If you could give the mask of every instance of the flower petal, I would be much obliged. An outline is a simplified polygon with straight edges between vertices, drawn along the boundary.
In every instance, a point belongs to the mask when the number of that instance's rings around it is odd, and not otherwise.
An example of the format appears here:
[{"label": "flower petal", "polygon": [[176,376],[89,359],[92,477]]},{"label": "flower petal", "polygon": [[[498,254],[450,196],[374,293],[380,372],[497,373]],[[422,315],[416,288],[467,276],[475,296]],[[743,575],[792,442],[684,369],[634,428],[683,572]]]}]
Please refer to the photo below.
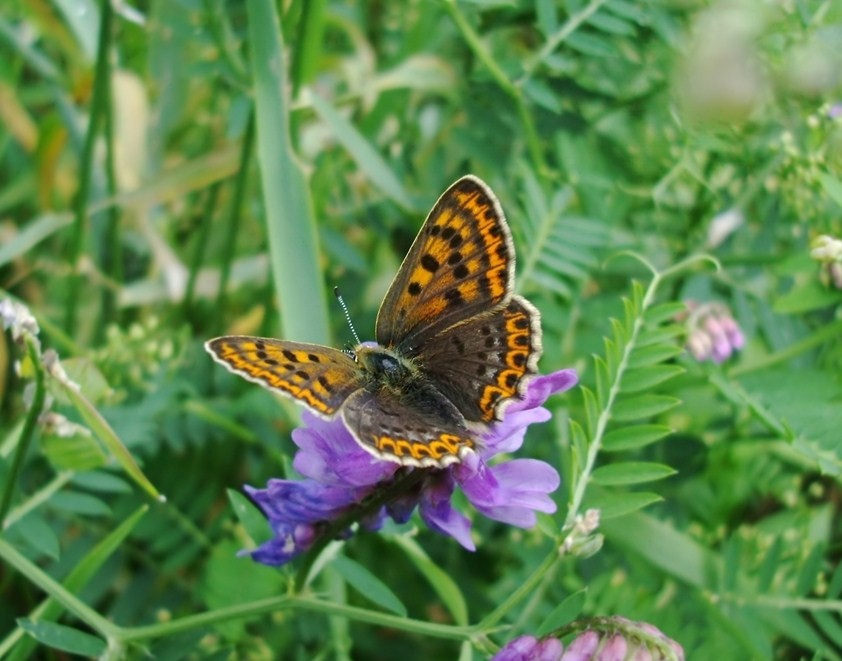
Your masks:
[{"label": "flower petal", "polygon": [[451,536],[465,548],[474,552],[476,547],[470,535],[471,523],[469,519],[453,508],[450,500],[454,486],[452,479],[438,481],[425,488],[421,498],[420,515],[430,528],[440,533]]}]

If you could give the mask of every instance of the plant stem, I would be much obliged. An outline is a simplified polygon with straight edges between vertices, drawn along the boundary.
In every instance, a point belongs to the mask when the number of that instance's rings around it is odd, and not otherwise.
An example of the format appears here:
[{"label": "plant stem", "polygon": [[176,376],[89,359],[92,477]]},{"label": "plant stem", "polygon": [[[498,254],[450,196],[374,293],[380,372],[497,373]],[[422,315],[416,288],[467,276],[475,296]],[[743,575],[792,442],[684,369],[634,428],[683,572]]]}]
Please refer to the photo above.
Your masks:
[{"label": "plant stem", "polygon": [[[123,283],[123,261],[120,216],[116,207],[112,206],[105,211],[106,223],[101,249],[101,261],[103,273],[116,283]],[[114,141],[114,125],[111,104],[107,104],[104,115],[104,132],[106,153],[105,162],[107,193],[110,198],[117,194],[117,186]],[[102,322],[117,322],[116,292],[109,287],[105,287],[102,292]],[[106,323],[99,323],[96,327],[96,341],[100,342],[105,336]],[[105,97],[109,101],[112,96],[111,80],[110,75],[105,75],[106,88]]]},{"label": "plant stem", "polygon": [[0,524],[4,523],[7,515],[22,466],[32,440],[38,420],[44,406],[46,390],[44,370],[40,357],[35,338],[25,336],[24,339],[29,360],[35,372],[35,392],[20,435],[13,461],[8,474],[0,505]]},{"label": "plant stem", "polygon": [[[12,509],[6,518],[0,518],[2,522],[2,529],[5,530],[37,507],[48,501],[51,496],[67,484],[75,476],[75,471],[69,470],[64,470],[56,475],[53,479],[27,498],[24,502]],[[10,478],[10,484],[15,483]]]},{"label": "plant stem", "polygon": [[594,13],[604,4],[607,0],[592,0],[589,4],[576,14],[571,15],[565,23],[554,34],[550,36],[539,51],[525,63],[523,76],[517,83],[523,84],[534,72],[540,64],[544,62],[554,51]]},{"label": "plant stem", "polygon": [[468,45],[475,54],[488,70],[491,76],[502,90],[514,101],[524,131],[527,148],[536,171],[543,177],[547,177],[549,170],[544,159],[541,143],[533,118],[526,103],[521,87],[510,80],[504,71],[499,66],[483,43],[479,36],[465,17],[454,0],[446,0],[444,5]]},{"label": "plant stem", "polygon": [[475,628],[481,631],[486,631],[492,628],[512,610],[520,601],[528,596],[543,579],[546,574],[551,571],[556,563],[561,560],[556,546],[546,557],[534,572],[513,592],[496,608],[479,623]]},{"label": "plant stem", "polygon": [[20,553],[4,539],[0,536],[0,557],[23,575],[32,583],[48,594],[68,610],[104,637],[110,640],[116,638],[120,629],[82,601],[61,584]]},{"label": "plant stem", "polygon": [[433,623],[331,602],[313,597],[283,595],[226,607],[177,619],[169,622],[138,627],[116,629],[115,638],[124,642],[147,640],[169,636],[185,631],[218,623],[296,608],[331,615],[346,617],[353,620],[414,633],[455,640],[467,640],[477,633],[477,628]]},{"label": "plant stem", "polygon": [[234,189],[227,215],[227,220],[224,235],[224,242],[225,250],[222,257],[216,307],[216,326],[213,330],[217,332],[221,331],[223,320],[227,318],[226,312],[227,300],[227,289],[234,257],[237,235],[239,229],[241,225],[239,215],[242,205],[248,180],[249,167],[252,157],[255,135],[255,114],[252,108],[241,146],[238,169],[234,185]]},{"label": "plant stem", "polygon": [[213,215],[218,199],[221,183],[216,181],[208,189],[203,207],[198,220],[198,234],[191,258],[188,279],[182,304],[182,315],[195,331],[197,326],[191,320],[196,281],[205,256],[205,252],[210,235],[210,231],[213,224]]},{"label": "plant stem", "polygon": [[101,119],[108,110],[109,72],[109,55],[112,31],[111,27],[113,14],[110,0],[102,0],[101,5],[100,27],[94,85],[88,129],[83,147],[80,166],[80,179],[74,205],[74,222],[69,247],[67,260],[71,270],[65,307],[64,329],[71,335],[75,335],[81,279],[78,271],[78,264],[81,254],[87,216],[87,208],[94,164],[95,143]]}]

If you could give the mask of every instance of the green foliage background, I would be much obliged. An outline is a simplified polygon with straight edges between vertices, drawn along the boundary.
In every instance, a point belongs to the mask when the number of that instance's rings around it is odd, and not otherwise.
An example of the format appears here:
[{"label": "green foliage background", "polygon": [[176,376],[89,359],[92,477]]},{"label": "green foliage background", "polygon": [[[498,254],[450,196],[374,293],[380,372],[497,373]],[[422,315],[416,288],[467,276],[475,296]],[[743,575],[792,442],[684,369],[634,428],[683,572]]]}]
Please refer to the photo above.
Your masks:
[{"label": "green foliage background", "polygon": [[[584,616],[617,615],[652,623],[683,645],[690,659],[842,658],[842,573],[839,568],[842,459],[842,293],[826,286],[808,249],[818,234],[842,235],[842,5],[828,0],[782,2],[454,0],[400,2],[163,0],[114,6],[89,0],[10,0],[0,10],[0,282],[4,297],[25,303],[39,321],[41,344],[0,342],[0,480],[9,499],[0,540],[0,657],[67,658],[55,648],[106,658],[483,658],[515,635]],[[361,335],[370,337],[377,306],[428,209],[445,186],[469,171],[485,179],[499,196],[517,240],[519,290],[542,310],[545,338],[542,371],[576,366],[584,387],[551,401],[553,422],[531,430],[521,454],[551,461],[564,476],[556,514],[527,532],[475,517],[476,554],[414,522],[330,546],[303,593],[292,588],[295,566],[275,571],[234,555],[269,534],[240,491],[290,473],[297,408],[219,370],[202,350],[202,341],[222,333],[248,333],[344,345],[350,334],[328,294],[339,283]],[[727,302],[747,337],[746,349],[723,365],[699,364],[683,353],[682,301]],[[49,408],[81,426],[70,430],[31,412],[35,383],[44,380]],[[577,537],[576,516],[597,505],[603,514],[598,533]],[[54,348],[77,391],[49,363]],[[742,221],[722,235],[722,217]]]}]

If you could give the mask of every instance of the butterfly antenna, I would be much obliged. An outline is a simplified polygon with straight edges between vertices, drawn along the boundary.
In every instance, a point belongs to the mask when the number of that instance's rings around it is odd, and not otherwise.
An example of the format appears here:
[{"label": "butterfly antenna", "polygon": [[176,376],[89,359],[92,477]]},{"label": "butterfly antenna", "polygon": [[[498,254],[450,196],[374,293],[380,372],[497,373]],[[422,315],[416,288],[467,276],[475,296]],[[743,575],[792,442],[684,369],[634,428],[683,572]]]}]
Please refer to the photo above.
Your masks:
[{"label": "butterfly antenna", "polygon": [[348,308],[342,296],[338,287],[334,287],[334,294],[338,301],[343,311],[346,321],[357,344],[362,344],[353,325]]}]

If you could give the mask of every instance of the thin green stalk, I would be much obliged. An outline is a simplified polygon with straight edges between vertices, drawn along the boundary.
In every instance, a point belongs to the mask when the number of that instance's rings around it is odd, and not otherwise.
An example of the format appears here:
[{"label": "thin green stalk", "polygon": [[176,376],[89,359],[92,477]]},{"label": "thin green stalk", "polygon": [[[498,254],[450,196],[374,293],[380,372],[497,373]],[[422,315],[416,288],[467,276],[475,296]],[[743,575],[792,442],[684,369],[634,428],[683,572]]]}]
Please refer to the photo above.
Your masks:
[{"label": "thin green stalk", "polygon": [[553,571],[555,564],[559,562],[561,557],[556,546],[529,577],[514,590],[503,602],[476,625],[476,629],[487,632],[506,616],[515,606],[532,593],[548,573]]},{"label": "thin green stalk", "polygon": [[70,88],[70,84],[66,77],[62,68],[54,64],[36,45],[38,41],[33,41],[25,30],[20,30],[18,24],[14,25],[8,20],[0,15],[0,41],[6,44],[9,50],[24,61],[27,67],[31,69],[47,81],[54,84],[56,88],[64,90]]},{"label": "thin green stalk", "polygon": [[46,390],[44,369],[40,359],[39,352],[35,338],[25,336],[27,354],[35,373],[35,392],[20,435],[13,461],[8,474],[0,506],[0,523],[5,522],[21,469],[36,429],[37,422],[44,406]]},{"label": "thin green stalk", "polygon": [[570,16],[566,22],[551,36],[547,40],[539,51],[525,63],[523,75],[518,83],[523,84],[545,60],[574,32],[594,13],[604,4],[607,0],[592,0],[589,4],[576,13]]},{"label": "thin green stalk", "polygon": [[296,98],[302,86],[312,81],[317,70],[322,49],[326,0],[303,0],[302,5],[302,10],[297,32],[296,47],[292,53],[291,74],[292,98]]},{"label": "thin green stalk", "polygon": [[75,471],[66,470],[57,474],[53,479],[31,495],[22,503],[11,510],[6,518],[2,519],[2,529],[7,529],[20,520],[30,512],[46,502],[57,492],[67,484],[75,476]]},{"label": "thin green stalk", "polygon": [[221,183],[216,181],[208,190],[200,216],[198,234],[191,259],[188,279],[182,304],[182,314],[189,324],[198,274],[203,263],[213,221],[213,214],[217,204]]},{"label": "thin green stalk", "polygon": [[239,216],[245,194],[252,157],[255,138],[255,115],[253,109],[250,114],[241,146],[238,168],[224,232],[224,251],[220,268],[220,276],[215,315],[216,324],[215,331],[220,331],[226,317],[227,297],[227,289],[235,253],[235,249],[238,231],[241,225]]},{"label": "thin green stalk", "polygon": [[842,599],[820,599],[804,597],[792,597],[772,595],[763,595],[745,596],[744,594],[716,593],[717,599],[728,603],[732,603],[744,606],[754,606],[770,608],[781,610],[802,610],[815,612],[822,611],[830,611],[842,614]]},{"label": "thin green stalk", "polygon": [[[123,283],[123,273],[122,240],[120,222],[120,216],[116,207],[112,206],[106,210],[106,225],[103,234],[101,262],[104,274],[116,283]],[[110,102],[105,113],[104,133],[105,137],[105,163],[107,192],[109,197],[117,195],[117,186],[114,141],[114,126],[112,109]],[[104,287],[102,293],[102,313],[101,317],[104,322],[117,322],[116,292],[110,287]],[[105,323],[96,324],[97,342],[101,341],[104,337],[106,327]],[[111,76],[106,75],[106,98],[110,100],[112,95]]]},{"label": "thin green stalk", "polygon": [[338,604],[313,597],[284,595],[226,607],[173,620],[169,622],[138,627],[126,628],[117,628],[115,637],[124,643],[161,638],[190,630],[236,619],[252,617],[296,608],[330,615],[342,616],[357,621],[413,633],[454,640],[466,640],[477,634],[477,627],[466,627],[428,622],[342,604]]},{"label": "thin green stalk", "polygon": [[48,594],[73,614],[92,628],[105,638],[111,640],[118,637],[119,628],[73,594],[65,587],[20,553],[4,539],[0,536],[0,557],[32,583]]},{"label": "thin green stalk", "polygon": [[775,365],[792,359],[815,347],[819,346],[829,340],[842,336],[842,320],[837,320],[818,329],[809,336],[753,363],[738,366],[730,370],[729,375],[735,377],[766,369]]},{"label": "thin green stalk", "polygon": [[209,31],[216,44],[223,61],[227,62],[236,80],[243,88],[247,88],[249,81],[248,71],[240,50],[239,40],[233,33],[227,20],[229,16],[224,9],[224,3],[219,0],[204,0],[203,4],[208,21]]},{"label": "thin green stalk", "polygon": [[459,8],[454,0],[446,0],[445,7],[468,45],[478,58],[486,67],[492,77],[498,85],[515,103],[518,115],[524,130],[527,147],[534,166],[540,176],[546,177],[549,171],[544,158],[541,140],[520,86],[511,81],[504,71],[499,66],[478,35]]},{"label": "thin green stalk", "polygon": [[78,264],[81,254],[87,216],[88,198],[91,186],[96,138],[102,118],[108,111],[110,103],[108,96],[109,84],[109,54],[111,43],[113,14],[110,0],[102,0],[101,5],[100,27],[94,85],[88,129],[84,143],[80,166],[80,181],[74,204],[74,224],[72,229],[67,258],[71,269],[65,306],[64,328],[71,335],[75,334],[81,278],[78,272]]}]

